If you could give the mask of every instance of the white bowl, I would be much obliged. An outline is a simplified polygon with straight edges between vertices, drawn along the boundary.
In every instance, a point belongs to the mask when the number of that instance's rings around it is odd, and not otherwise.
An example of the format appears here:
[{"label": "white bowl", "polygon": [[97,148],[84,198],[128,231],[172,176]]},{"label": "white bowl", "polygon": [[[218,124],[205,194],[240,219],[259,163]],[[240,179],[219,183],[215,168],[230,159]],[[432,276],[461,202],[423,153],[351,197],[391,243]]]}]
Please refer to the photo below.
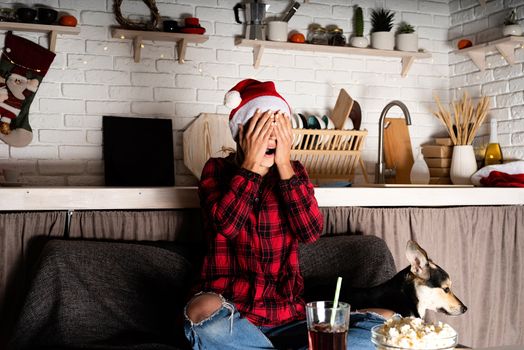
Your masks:
[{"label": "white bowl", "polygon": [[378,330],[385,325],[377,325],[372,328],[371,333],[371,340],[377,350],[451,350],[455,348],[458,343],[458,335],[456,332],[454,335],[447,337],[443,337],[435,339],[435,345],[433,346],[424,345],[424,347],[401,347],[389,344],[385,336]]}]

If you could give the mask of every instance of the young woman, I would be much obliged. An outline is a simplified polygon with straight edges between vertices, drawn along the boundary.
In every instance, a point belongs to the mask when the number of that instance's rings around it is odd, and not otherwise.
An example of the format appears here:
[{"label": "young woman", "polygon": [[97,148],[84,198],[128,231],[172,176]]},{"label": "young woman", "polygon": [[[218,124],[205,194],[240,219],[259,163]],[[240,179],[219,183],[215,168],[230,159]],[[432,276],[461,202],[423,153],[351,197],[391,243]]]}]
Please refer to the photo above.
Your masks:
[{"label": "young woman", "polygon": [[[196,289],[200,291],[188,302],[185,312],[186,319],[185,332],[194,349],[274,349],[268,337],[299,330],[297,348],[307,346],[305,318],[305,304],[302,298],[303,280],[299,270],[298,242],[310,243],[316,241],[323,229],[323,219],[314,196],[313,186],[303,166],[298,162],[289,160],[293,136],[289,117],[290,109],[287,103],[276,91],[272,82],[244,80],[231,90],[241,96],[230,115],[230,127],[237,144],[237,152],[225,158],[211,158],[203,169],[199,189],[208,249],[201,273],[201,280]],[[366,344],[372,349],[368,331],[364,336]]]}]

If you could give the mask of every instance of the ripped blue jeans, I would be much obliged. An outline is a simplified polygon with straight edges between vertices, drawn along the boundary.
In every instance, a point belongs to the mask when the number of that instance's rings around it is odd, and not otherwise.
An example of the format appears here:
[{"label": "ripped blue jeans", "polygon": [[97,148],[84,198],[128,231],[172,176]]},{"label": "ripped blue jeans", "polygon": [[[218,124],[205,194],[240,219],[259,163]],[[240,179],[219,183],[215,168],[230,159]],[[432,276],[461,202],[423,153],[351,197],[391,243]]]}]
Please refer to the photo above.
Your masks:
[{"label": "ripped blue jeans", "polygon": [[[191,322],[185,312],[185,335],[195,350],[224,349],[252,350],[257,349],[283,349],[308,350],[307,326],[305,320],[297,321],[275,327],[257,327],[245,318],[241,317],[233,304],[228,302],[221,296],[222,306],[208,318],[198,323]],[[351,313],[350,320],[350,327],[347,340],[347,349],[356,350],[374,350],[375,348],[370,339],[372,326],[381,324],[386,320],[380,315],[368,312],[364,313]]]}]

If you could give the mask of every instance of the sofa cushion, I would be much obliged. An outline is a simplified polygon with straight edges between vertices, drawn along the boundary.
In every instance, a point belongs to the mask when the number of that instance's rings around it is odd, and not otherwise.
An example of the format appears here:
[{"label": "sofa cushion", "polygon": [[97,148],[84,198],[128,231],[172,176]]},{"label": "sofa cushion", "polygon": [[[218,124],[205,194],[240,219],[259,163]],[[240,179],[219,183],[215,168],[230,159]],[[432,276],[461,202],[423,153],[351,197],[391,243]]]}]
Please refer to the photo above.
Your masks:
[{"label": "sofa cushion", "polygon": [[315,243],[299,245],[299,257],[301,272],[304,279],[306,300],[329,300],[333,298],[337,277],[343,277],[343,287],[368,287],[377,285],[389,279],[395,275],[396,271],[394,260],[392,254],[384,241],[376,236],[358,235],[338,235],[334,236],[324,236]]},{"label": "sofa cushion", "polygon": [[175,349],[177,341],[173,330],[181,328],[176,316],[181,314],[188,285],[194,272],[192,266],[179,247],[167,244],[168,249],[150,245],[126,243],[52,240],[45,246],[37,273],[25,302],[12,343],[17,349],[42,347],[46,346],[71,348],[96,349],[102,344],[104,349],[132,348],[149,349]]}]

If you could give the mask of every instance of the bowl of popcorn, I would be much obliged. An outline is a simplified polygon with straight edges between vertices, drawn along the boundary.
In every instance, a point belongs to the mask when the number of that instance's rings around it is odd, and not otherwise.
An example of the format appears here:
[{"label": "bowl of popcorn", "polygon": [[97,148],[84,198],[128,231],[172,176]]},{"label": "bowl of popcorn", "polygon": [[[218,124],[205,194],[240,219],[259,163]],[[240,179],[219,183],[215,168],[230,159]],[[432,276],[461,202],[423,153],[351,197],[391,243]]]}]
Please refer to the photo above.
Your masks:
[{"label": "bowl of popcorn", "polygon": [[454,349],[458,341],[458,335],[456,331],[447,324],[441,322],[433,323],[426,323],[423,319],[412,317],[393,317],[385,322],[383,325],[379,325],[372,328],[371,341],[374,343],[377,350],[397,350],[404,349],[443,350]]}]

